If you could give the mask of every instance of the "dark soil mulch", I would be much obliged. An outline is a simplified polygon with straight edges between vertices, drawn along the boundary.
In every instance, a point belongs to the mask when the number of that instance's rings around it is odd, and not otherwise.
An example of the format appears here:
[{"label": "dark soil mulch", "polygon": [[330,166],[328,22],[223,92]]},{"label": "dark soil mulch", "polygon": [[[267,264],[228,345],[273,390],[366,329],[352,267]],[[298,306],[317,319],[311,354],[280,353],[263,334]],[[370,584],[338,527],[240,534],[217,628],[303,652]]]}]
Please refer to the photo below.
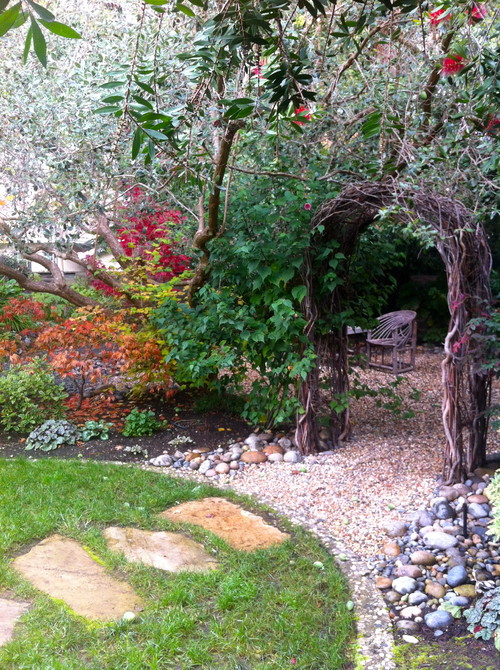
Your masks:
[{"label": "dark soil mulch", "polygon": [[[203,411],[193,409],[196,399],[186,395],[180,395],[168,402],[154,398],[149,402],[126,401],[119,404],[124,415],[136,406],[141,410],[152,409],[159,418],[163,418],[169,427],[150,436],[136,437],[125,437],[116,429],[111,429],[109,440],[93,440],[73,446],[65,446],[49,452],[37,451],[26,451],[24,445],[26,435],[0,433],[0,458],[20,457],[31,458],[87,458],[95,460],[115,461],[137,463],[164,453],[172,454],[178,449],[185,451],[191,448],[206,447],[213,449],[246,438],[251,431],[250,427],[238,417],[226,411],[211,410]],[[113,403],[110,408],[103,403],[102,413],[88,418],[109,420],[115,423]],[[190,437],[193,441],[180,446],[167,444],[173,439],[181,436]],[[143,453],[132,453],[125,448],[140,446]],[[72,419],[71,412],[67,418]]]}]

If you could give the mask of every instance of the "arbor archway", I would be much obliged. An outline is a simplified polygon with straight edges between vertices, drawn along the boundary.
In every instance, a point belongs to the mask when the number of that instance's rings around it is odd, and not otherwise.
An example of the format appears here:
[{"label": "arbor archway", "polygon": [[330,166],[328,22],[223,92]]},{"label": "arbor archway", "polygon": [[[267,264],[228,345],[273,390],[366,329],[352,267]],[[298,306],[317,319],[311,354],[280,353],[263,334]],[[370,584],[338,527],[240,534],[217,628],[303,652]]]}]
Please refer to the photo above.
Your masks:
[{"label": "arbor archway", "polygon": [[[308,291],[301,308],[308,322],[307,335],[317,355],[317,364],[301,384],[300,397],[303,413],[298,416],[296,435],[297,444],[303,453],[313,453],[319,449],[319,435],[317,413],[320,397],[320,369],[327,372],[330,389],[334,395],[344,394],[348,389],[347,335],[345,324],[324,335],[318,325],[323,316],[341,312],[344,304],[342,283],[324,299],[318,290],[318,275],[327,268],[313,268],[315,254],[322,246],[335,240],[347,260],[352,254],[362,232],[375,221],[381,208],[391,208],[395,218],[404,223],[415,221],[435,231],[435,245],[445,265],[448,284],[449,326],[444,345],[444,359],[442,363],[442,414],[446,441],[443,478],[446,483],[459,482],[485,460],[492,374],[482,370],[481,360],[482,352],[481,344],[467,337],[466,327],[470,319],[481,316],[492,301],[490,285],[491,256],[483,226],[473,222],[471,214],[461,202],[436,193],[400,187],[396,181],[381,182],[364,182],[346,186],[337,197],[322,204],[315,213],[311,222],[315,241],[304,262],[304,277]],[[331,415],[332,440],[336,441],[349,435],[349,410]]]}]

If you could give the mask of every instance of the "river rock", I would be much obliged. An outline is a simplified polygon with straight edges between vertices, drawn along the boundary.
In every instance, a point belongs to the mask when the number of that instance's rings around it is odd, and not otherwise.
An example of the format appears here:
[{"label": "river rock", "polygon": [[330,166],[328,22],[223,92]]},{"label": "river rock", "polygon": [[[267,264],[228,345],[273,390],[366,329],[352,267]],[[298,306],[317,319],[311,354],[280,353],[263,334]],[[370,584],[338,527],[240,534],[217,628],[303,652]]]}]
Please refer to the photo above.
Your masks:
[{"label": "river rock", "polygon": [[473,584],[465,584],[457,586],[453,589],[456,594],[468,598],[474,598],[476,595],[475,588]]},{"label": "river rock", "polygon": [[450,612],[443,610],[438,610],[425,615],[424,619],[426,624],[429,628],[436,629],[442,629],[447,627],[452,624],[454,619]]},{"label": "river rock", "polygon": [[489,511],[485,509],[483,505],[476,503],[471,503],[468,508],[468,514],[475,519],[479,519],[487,517],[489,515]]},{"label": "river rock", "polygon": [[440,584],[436,582],[431,582],[425,586],[425,593],[433,598],[439,599],[444,597],[446,591],[444,587]]},{"label": "river rock", "polygon": [[409,594],[413,592],[417,589],[417,583],[415,579],[408,577],[399,577],[392,582],[392,586],[393,590],[402,595]]},{"label": "river rock", "polygon": [[394,538],[400,537],[404,536],[408,529],[408,527],[406,523],[399,521],[387,521],[382,527],[385,532],[389,537]]},{"label": "river rock", "polygon": [[391,587],[392,585],[393,580],[388,577],[380,576],[376,578],[375,582],[376,588],[381,589],[387,589]]},{"label": "river rock", "polygon": [[455,487],[451,486],[441,486],[439,489],[439,496],[446,499],[448,502],[452,502],[458,498],[461,494]]},{"label": "river rock", "polygon": [[417,579],[422,576],[422,572],[418,566],[414,565],[402,565],[396,569],[396,576],[400,577],[407,576],[412,578]]},{"label": "river rock", "polygon": [[224,462],[218,464],[215,468],[216,473],[219,474],[225,474],[229,473],[230,469],[230,467],[228,463]]},{"label": "river rock", "polygon": [[205,474],[213,467],[213,463],[211,460],[207,459],[208,460],[203,461],[200,466],[198,470],[199,474]]},{"label": "river rock", "polygon": [[270,444],[263,449],[264,453],[268,455],[275,454],[279,454],[283,455],[285,451],[280,445],[276,444]]},{"label": "river rock", "polygon": [[424,537],[424,541],[426,545],[436,549],[445,550],[454,547],[458,544],[458,540],[454,536],[438,531],[432,531],[427,533]]},{"label": "river rock", "polygon": [[462,566],[454,566],[449,570],[446,578],[448,585],[454,588],[463,584],[468,581],[469,577],[466,569]]},{"label": "river rock", "polygon": [[289,450],[291,451],[287,451],[284,455],[284,461],[288,463],[298,463],[302,461],[302,457],[300,453],[298,451],[294,450]]},{"label": "river rock", "polygon": [[267,461],[267,457],[264,453],[257,451],[249,451],[241,454],[241,461],[250,464],[262,463]]},{"label": "river rock", "polygon": [[388,542],[383,545],[382,549],[382,553],[388,556],[395,557],[401,554],[401,550],[398,544],[394,542]]},{"label": "river rock", "polygon": [[428,596],[420,591],[414,591],[413,593],[409,594],[408,599],[409,606],[410,605],[415,605],[417,606],[422,604],[428,600]]},{"label": "river rock", "polygon": [[285,459],[282,453],[275,452],[275,453],[268,454],[268,461],[273,462],[281,462]]},{"label": "river rock", "polygon": [[420,628],[419,624],[414,621],[410,620],[401,619],[397,621],[395,625],[397,630],[408,632],[418,632]]},{"label": "river rock", "polygon": [[246,438],[244,442],[249,448],[250,450],[255,451],[261,449],[266,446],[266,442],[257,435],[252,434]]},{"label": "river rock", "polygon": [[169,467],[173,464],[173,459],[170,455],[166,454],[162,454],[154,458],[150,459],[149,463],[154,466],[161,467]]},{"label": "river rock", "polygon": [[412,553],[410,557],[411,562],[416,565],[431,566],[436,563],[436,557],[431,552],[420,550]]},{"label": "river rock", "polygon": [[470,503],[483,504],[487,504],[489,503],[489,499],[484,495],[478,494],[473,494],[467,498],[467,502],[470,504]]},{"label": "river rock", "polygon": [[421,608],[417,606],[410,606],[403,608],[399,613],[400,616],[405,619],[411,619],[419,616],[423,613],[422,612]]},{"label": "river rock", "polygon": [[449,503],[445,497],[441,497],[434,500],[432,506],[432,510],[436,517],[441,520],[455,518],[456,514],[455,510],[453,508]]}]

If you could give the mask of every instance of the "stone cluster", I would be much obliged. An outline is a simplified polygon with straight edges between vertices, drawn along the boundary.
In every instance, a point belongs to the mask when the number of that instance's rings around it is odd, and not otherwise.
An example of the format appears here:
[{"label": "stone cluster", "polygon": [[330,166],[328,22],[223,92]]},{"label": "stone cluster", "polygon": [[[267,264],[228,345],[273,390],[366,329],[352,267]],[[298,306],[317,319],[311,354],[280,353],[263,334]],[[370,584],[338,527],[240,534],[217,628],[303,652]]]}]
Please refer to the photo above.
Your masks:
[{"label": "stone cluster", "polygon": [[221,446],[214,450],[204,447],[194,448],[184,451],[177,450],[172,456],[167,452],[150,460],[149,464],[155,466],[189,469],[210,478],[218,479],[222,476],[234,477],[248,466],[268,462],[274,463],[283,462],[295,464],[302,461],[302,455],[294,448],[293,439],[285,435],[262,432],[250,434],[246,439],[234,442],[225,447]]},{"label": "stone cluster", "polygon": [[438,637],[470,606],[477,595],[500,584],[500,543],[493,542],[486,529],[492,518],[487,489],[489,478],[473,476],[463,484],[439,487],[427,507],[411,515],[406,521],[387,521],[384,529],[389,538],[377,558],[371,561],[376,586],[382,591],[396,629],[406,634],[418,633],[425,625]]}]

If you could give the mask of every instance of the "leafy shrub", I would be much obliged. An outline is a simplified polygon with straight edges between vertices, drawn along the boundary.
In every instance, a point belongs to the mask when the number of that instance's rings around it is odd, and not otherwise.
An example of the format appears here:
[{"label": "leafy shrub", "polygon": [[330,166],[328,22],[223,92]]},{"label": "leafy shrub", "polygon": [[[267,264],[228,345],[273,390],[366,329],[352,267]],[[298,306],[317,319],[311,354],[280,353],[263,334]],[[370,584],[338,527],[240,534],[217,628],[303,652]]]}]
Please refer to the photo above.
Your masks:
[{"label": "leafy shrub", "polygon": [[31,432],[26,441],[25,450],[32,450],[50,451],[63,446],[71,446],[75,445],[79,435],[77,427],[69,421],[63,420],[48,420]]},{"label": "leafy shrub", "polygon": [[52,373],[47,368],[43,361],[39,359],[28,365],[13,365],[5,376],[0,377],[0,425],[7,431],[28,432],[48,418],[58,418],[63,417],[65,412],[63,402],[67,395],[63,388],[57,384]]},{"label": "leafy shrub", "polygon": [[500,651],[500,586],[488,592],[477,601],[475,606],[465,611],[464,616],[468,623],[468,629],[473,633],[475,638],[480,638],[487,640],[494,638],[495,647]]},{"label": "leafy shrub", "polygon": [[86,422],[79,432],[79,438],[85,442],[95,439],[105,440],[109,439],[109,430],[113,425],[102,420],[96,421],[91,420]]},{"label": "leafy shrub", "polygon": [[125,421],[125,426],[123,431],[123,435],[128,437],[133,436],[139,436],[152,435],[157,430],[161,429],[164,424],[157,419],[153,411],[149,410],[141,411],[136,408],[134,408],[126,418]]},{"label": "leafy shrub", "polygon": [[488,496],[490,500],[493,510],[493,519],[489,527],[489,532],[495,535],[497,541],[500,540],[500,472],[497,472],[493,478],[487,489]]}]

